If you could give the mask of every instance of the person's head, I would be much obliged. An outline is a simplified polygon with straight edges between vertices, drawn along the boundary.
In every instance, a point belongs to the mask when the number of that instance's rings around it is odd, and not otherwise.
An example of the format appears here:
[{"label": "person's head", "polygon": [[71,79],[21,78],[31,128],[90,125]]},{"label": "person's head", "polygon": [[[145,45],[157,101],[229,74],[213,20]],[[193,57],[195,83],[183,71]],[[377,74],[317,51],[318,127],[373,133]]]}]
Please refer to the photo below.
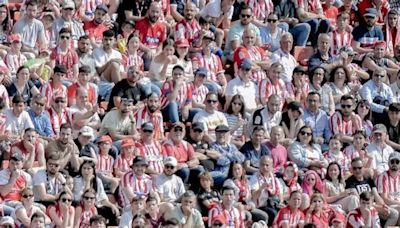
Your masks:
[{"label": "person's head", "polygon": [[23,154],[16,152],[18,153],[13,153],[10,158],[9,166],[9,170],[13,171],[17,170],[21,170],[23,167],[23,163],[24,159],[22,155]]},{"label": "person's head", "polygon": [[82,106],[86,105],[89,101],[89,93],[87,88],[83,87],[79,87],[76,92],[76,97],[77,97],[76,101],[77,105],[81,105]]},{"label": "person's head", "polygon": [[103,216],[99,215],[93,215],[90,219],[90,228],[106,228],[106,220]]},{"label": "person's head", "polygon": [[227,227],[227,223],[228,223],[225,215],[223,214],[225,213],[219,213],[221,214],[214,215],[211,219],[211,224],[210,228],[223,228]]},{"label": "person's head", "polygon": [[252,65],[253,64],[251,60],[252,59],[245,58],[241,63],[239,67],[240,67],[239,72],[239,77],[243,80],[249,80],[249,79],[251,75]]},{"label": "person's head", "polygon": [[377,20],[377,10],[374,8],[367,8],[365,11],[364,15],[363,15],[364,17],[364,21],[365,19],[366,26],[370,28],[374,26]]},{"label": "person's head", "polygon": [[37,94],[33,96],[31,100],[31,106],[32,110],[36,115],[40,115],[41,114],[45,111],[45,107],[47,102],[46,97],[45,97],[41,94]]},{"label": "person's head", "polygon": [[89,82],[91,78],[91,70],[89,66],[88,65],[84,65],[80,67],[79,68],[78,80],[81,85],[87,85]]},{"label": "person's head", "polygon": [[33,214],[30,219],[31,223],[30,224],[30,228],[45,228],[45,216],[44,214],[40,212],[37,212]]},{"label": "person's head", "polygon": [[279,111],[280,111],[281,101],[282,103],[281,99],[278,95],[274,94],[273,94],[268,97],[268,99],[267,106],[270,113],[274,114]]},{"label": "person's head", "polygon": [[25,143],[29,143],[33,145],[34,145],[37,139],[37,133],[35,129],[33,128],[27,128],[24,130],[23,141]]},{"label": "person's head", "polygon": [[156,111],[160,108],[160,96],[156,93],[152,92],[147,98],[147,102],[146,102],[148,110],[151,112],[149,113],[154,113]]},{"label": "person's head", "polygon": [[21,95],[17,94],[13,96],[12,103],[13,113],[17,116],[19,116],[25,109],[25,101],[23,97]]},{"label": "person's head", "polygon": [[363,120],[367,120],[371,119],[371,113],[372,115],[371,108],[371,107],[368,101],[366,100],[362,100],[358,102],[356,107],[355,110],[356,114],[358,114]]},{"label": "person's head", "polygon": [[255,126],[253,129],[251,136],[251,142],[255,145],[260,145],[264,139],[265,133],[265,128],[262,126]]},{"label": "person's head", "polygon": [[230,130],[228,126],[224,125],[218,125],[215,129],[216,135],[216,139],[217,143],[222,144],[223,144],[227,143],[229,139],[228,139],[230,135]]},{"label": "person's head", "polygon": [[66,65],[57,65],[53,68],[53,72],[54,72],[52,76],[52,80],[59,83],[62,83],[62,81],[66,75],[67,74],[67,70],[65,66]]},{"label": "person's head", "polygon": [[342,144],[340,140],[340,136],[336,134],[337,135],[334,135],[330,138],[329,143],[329,149],[332,151],[338,151],[339,151],[339,153],[342,148]]},{"label": "person's head", "polygon": [[310,201],[311,204],[314,204],[315,208],[314,206],[314,211],[319,211],[323,209],[325,202],[325,200],[323,194],[319,193],[315,193],[311,196]]},{"label": "person's head", "polygon": [[341,114],[346,117],[348,117],[352,114],[354,105],[354,98],[350,95],[343,95],[340,100],[341,108]]},{"label": "person's head", "polygon": [[194,4],[195,3],[189,2],[185,5],[184,10],[184,16],[186,20],[186,21],[190,21],[195,18],[197,9],[196,10],[196,5]]},{"label": "person's head", "polygon": [[321,98],[319,93],[314,91],[312,92],[310,92],[307,97],[307,104],[306,102],[307,108],[308,108],[312,111],[318,111],[321,105]]},{"label": "person's head", "polygon": [[246,180],[246,173],[244,169],[244,167],[242,163],[238,161],[234,161],[230,163],[230,167],[228,173],[227,179],[231,179]]},{"label": "person's head", "polygon": [[144,175],[146,170],[148,166],[148,164],[147,159],[141,156],[136,156],[133,161],[132,164],[132,168],[135,175],[140,176]]},{"label": "person's head", "polygon": [[349,75],[348,72],[347,68],[346,68],[343,66],[338,66],[332,70],[330,74],[330,78],[329,81],[334,83],[337,85],[341,83],[343,84],[348,82]]},{"label": "person's head", "polygon": [[364,129],[359,129],[361,130],[356,130],[353,135],[353,145],[357,148],[363,148],[365,147],[366,139],[367,137]]},{"label": "person's head", "polygon": [[106,5],[101,5],[103,4],[99,5],[98,5],[95,10],[94,15],[94,22],[97,24],[102,24],[105,20],[105,16],[107,15],[108,11],[108,9]]},{"label": "person's head", "polygon": [[363,165],[364,167],[363,160],[359,157],[355,157],[357,158],[352,159],[351,163],[351,167],[352,173],[357,179],[362,179],[363,177]]},{"label": "person's head", "polygon": [[190,190],[186,191],[182,196],[181,204],[182,206],[186,206],[192,208],[194,208],[196,205],[196,196],[194,192]]},{"label": "person's head", "polygon": [[288,114],[290,115],[296,120],[301,116],[303,112],[303,108],[301,103],[297,101],[291,101],[287,106]]},{"label": "person's head", "polygon": [[59,197],[57,201],[59,206],[64,208],[68,208],[71,207],[72,200],[72,196],[69,192],[65,191],[61,191],[63,192],[59,193]]},{"label": "person's head", "polygon": [[325,33],[320,33],[322,34],[319,34],[317,43],[318,49],[321,53],[327,53],[329,51],[331,43],[331,39],[329,35]]},{"label": "person's head", "polygon": [[91,142],[95,137],[93,130],[93,128],[88,126],[83,126],[79,131],[78,136],[78,140],[82,147],[87,145],[91,143]]},{"label": "person's head", "polygon": [[149,122],[146,122],[142,124],[140,131],[141,135],[141,139],[145,141],[145,142],[153,139],[154,135],[154,127],[153,123]]},{"label": "person's head", "polygon": [[240,13],[240,23],[245,26],[250,24],[252,20],[252,9],[248,6],[244,4],[245,5],[242,5]]},{"label": "person's head", "polygon": [[[280,42],[280,46],[283,52],[288,53],[292,50],[293,46],[293,37],[290,32],[285,32],[282,36]],[[277,24],[277,20],[268,19],[268,23],[272,23]]]},{"label": "person's head", "polygon": [[72,127],[69,123],[65,123],[60,126],[59,140],[65,145],[72,139]]},{"label": "person's head", "polygon": [[188,40],[186,39],[180,39],[175,42],[176,48],[176,56],[180,58],[181,59],[188,59],[188,55],[190,44]]},{"label": "person's head", "polygon": [[332,162],[328,165],[327,169],[326,180],[330,181],[337,180],[340,182],[343,182],[342,171],[341,167],[340,166],[337,162]]},{"label": "person's head", "polygon": [[24,83],[28,83],[27,82],[29,79],[30,74],[29,69],[29,68],[23,65],[24,66],[20,66],[17,70],[16,75],[17,80]]},{"label": "person's head", "polygon": [[256,31],[252,28],[249,27],[244,30],[242,37],[243,45],[247,47],[251,47],[255,45],[256,41],[257,35]]},{"label": "person's head", "polygon": [[108,154],[110,150],[112,145],[112,141],[111,137],[107,135],[103,135],[97,140],[97,144],[99,148],[99,154]]},{"label": "person's head", "polygon": [[123,97],[122,96],[121,101],[119,108],[120,112],[124,115],[128,115],[131,111],[133,108],[133,99],[125,97]]},{"label": "person's head", "polygon": [[141,194],[135,194],[132,199],[130,203],[131,203],[132,212],[133,211],[138,212],[143,210],[145,208],[146,196]]},{"label": "person's head", "polygon": [[166,228],[179,228],[180,226],[179,221],[175,218],[170,218],[163,222],[163,227]]},{"label": "person's head", "polygon": [[11,43],[11,47],[12,51],[17,52],[21,51],[22,45],[22,36],[20,34],[16,33],[14,34],[9,35],[9,39]]},{"label": "person's head", "polygon": [[158,203],[156,195],[153,193],[149,193],[149,194],[146,200],[146,208],[147,212],[158,212],[159,206],[158,208]]},{"label": "person's head", "polygon": [[193,123],[190,130],[190,138],[196,142],[201,142],[204,136],[204,127],[203,123],[197,122],[193,122]]},{"label": "person's head", "polygon": [[374,46],[374,57],[378,59],[384,58],[386,54],[386,42],[384,41],[377,41]]},{"label": "person's head", "polygon": [[67,28],[61,28],[61,30],[59,32],[59,44],[64,46],[64,47],[69,45],[70,44],[71,36],[71,30]]},{"label": "person's head", "polygon": [[320,67],[317,67],[313,69],[309,75],[309,79],[311,83],[314,87],[317,86],[322,86],[325,82],[325,78],[326,70],[324,68]]},{"label": "person's head", "polygon": [[183,67],[184,66],[179,65],[175,65],[172,70],[172,76],[173,80],[177,80],[184,77],[185,73],[185,71]]},{"label": "person's head", "polygon": [[139,214],[134,215],[131,223],[131,227],[134,228],[143,228],[147,227],[148,223],[147,224],[147,219],[145,215],[141,213],[137,213]]},{"label": "person's head", "polygon": [[137,51],[139,48],[140,44],[140,40],[139,36],[135,34],[131,34],[128,38],[127,42],[127,46],[129,51]]},{"label": "person's head", "polygon": [[244,97],[242,95],[238,94],[237,94],[233,96],[227,110],[227,114],[240,114],[242,118],[244,117],[246,113]]},{"label": "person's head", "polygon": [[302,201],[302,193],[299,191],[294,191],[290,193],[289,201],[288,202],[288,206],[291,208],[295,209],[299,209]]},{"label": "person's head", "polygon": [[389,156],[389,170],[393,172],[395,172],[399,171],[400,167],[400,152],[394,151],[396,152],[391,153]]},{"label": "person's head", "polygon": [[375,124],[372,130],[373,138],[373,142],[378,145],[380,145],[380,146],[385,144],[387,137],[387,129],[385,125],[381,124]]},{"label": "person's head", "polygon": [[280,79],[281,79],[282,74],[284,71],[283,65],[279,62],[274,62],[270,67],[268,70],[268,75],[269,79],[270,79],[274,82],[279,80]]},{"label": "person's head", "polygon": [[103,32],[103,37],[102,42],[104,51],[105,50],[111,50],[114,44],[115,40],[115,34],[114,30],[108,30]]},{"label": "person's head", "polygon": [[177,162],[176,158],[172,157],[173,156],[168,156],[163,160],[164,168],[164,174],[167,176],[171,176],[176,172],[178,163]]},{"label": "person's head", "polygon": [[360,209],[370,209],[373,205],[374,198],[372,193],[369,191],[365,191],[361,193],[359,197],[360,197]]},{"label": "person's head", "polygon": [[372,78],[375,83],[379,86],[382,86],[384,82],[386,77],[387,77],[387,71],[385,69],[381,68],[378,68],[373,71],[373,75]]},{"label": "person's head", "polygon": [[46,171],[52,176],[56,175],[60,170],[60,165],[61,161],[60,160],[61,158],[59,154],[54,152],[46,156],[46,161],[47,159],[46,166]]},{"label": "person's head", "polygon": [[338,28],[342,28],[341,29],[345,28],[349,25],[350,19],[350,15],[347,13],[339,13],[337,16],[337,24]]},{"label": "person's head", "polygon": [[232,205],[235,201],[235,188],[232,186],[224,186],[222,189],[222,200],[223,204],[228,205]]},{"label": "person's head", "polygon": [[[201,15],[198,21],[201,28],[202,29],[206,31],[208,31],[209,30],[212,23],[211,19],[212,20],[210,17],[202,17]],[[203,40],[204,42],[204,39]]]},{"label": "person's head", "polygon": [[90,40],[88,35],[84,35],[80,37],[78,41],[78,50],[82,53],[87,53],[89,52],[91,47]]},{"label": "person's head", "polygon": [[87,206],[91,207],[95,206],[96,198],[96,193],[95,189],[91,188],[90,188],[86,190],[85,190],[82,196],[82,203]]},{"label": "person's head", "polygon": [[275,145],[279,144],[284,138],[284,132],[282,127],[280,126],[274,126],[271,128],[270,137],[270,143],[274,144]]},{"label": "person's head", "polygon": [[163,43],[162,48],[162,52],[164,55],[165,56],[169,56],[174,55],[175,51],[175,43],[173,39],[166,39]]},{"label": "person's head", "polygon": [[397,123],[400,121],[400,103],[395,102],[395,103],[390,104],[389,106],[388,115],[390,122]]},{"label": "person's head", "polygon": [[206,94],[205,101],[205,109],[209,111],[214,111],[218,109],[218,94],[214,92],[209,92]]},{"label": "person's head", "polygon": [[259,167],[260,173],[264,174],[268,174],[272,172],[273,172],[273,161],[271,157],[267,155],[263,155],[260,159],[259,163]]},{"label": "person's head", "polygon": [[3,29],[6,29],[8,25],[11,18],[9,15],[9,10],[7,4],[2,3],[1,5],[0,3],[0,23],[3,27]]},{"label": "person's head", "polygon": [[70,21],[72,20],[75,13],[75,5],[74,1],[70,0],[66,0],[62,5],[61,13],[62,17],[65,21]]},{"label": "person's head", "polygon": [[135,65],[131,65],[131,67],[130,65],[127,71],[127,81],[130,83],[135,83],[141,78],[142,74],[142,72],[139,68],[139,67]]},{"label": "person's head", "polygon": [[35,1],[28,1],[26,5],[26,16],[29,17],[27,18],[31,20],[35,18],[36,18],[38,10],[38,3]]},{"label": "person's head", "polygon": [[122,32],[125,37],[131,35],[132,35],[133,31],[134,31],[135,25],[134,21],[130,20],[125,20],[122,24],[121,28]]},{"label": "person's head", "polygon": [[123,139],[121,143],[121,155],[126,159],[130,159],[134,157],[136,148],[133,140],[129,138],[125,139]]},{"label": "person's head", "polygon": [[[79,175],[81,175],[83,177],[91,176],[96,174],[95,169],[96,165],[93,161],[89,160],[85,160],[81,165],[79,169]],[[94,182],[96,182],[95,180]]]},{"label": "person's head", "polygon": [[292,185],[297,185],[298,174],[299,170],[297,165],[293,162],[289,161],[284,164],[283,179],[284,180],[288,182],[289,186]]},{"label": "person's head", "polygon": [[214,182],[212,177],[210,173],[207,171],[205,171],[201,173],[198,177],[198,180],[199,178],[201,188],[206,189],[210,189],[214,186]]},{"label": "person's head", "polygon": [[161,15],[161,8],[162,8],[160,3],[155,1],[153,2],[152,2],[148,11],[148,18],[150,22],[150,23],[155,24],[159,19]]},{"label": "person's head", "polygon": [[303,87],[307,80],[306,79],[307,71],[301,66],[296,66],[293,71],[292,82],[293,85],[298,88],[300,87],[301,88]]},{"label": "person's head", "polygon": [[22,189],[20,193],[21,193],[22,199],[21,197],[22,204],[26,206],[27,205],[32,205],[34,201],[34,196],[32,188],[28,187],[24,187],[26,188]]},{"label": "person's head", "polygon": [[209,74],[208,69],[204,67],[202,67],[198,68],[194,73],[195,73],[194,83],[196,86],[199,85],[203,85],[207,78]]},{"label": "person's head", "polygon": [[303,144],[306,144],[311,145],[313,142],[313,131],[311,127],[307,126],[302,126],[304,127],[301,127],[298,134],[297,135],[297,139],[295,139]]},{"label": "person's head", "polygon": [[185,129],[185,125],[183,123],[179,122],[175,123],[174,123],[172,128],[171,129],[170,136],[172,140],[176,142],[180,142],[183,138],[184,137],[186,132]]}]

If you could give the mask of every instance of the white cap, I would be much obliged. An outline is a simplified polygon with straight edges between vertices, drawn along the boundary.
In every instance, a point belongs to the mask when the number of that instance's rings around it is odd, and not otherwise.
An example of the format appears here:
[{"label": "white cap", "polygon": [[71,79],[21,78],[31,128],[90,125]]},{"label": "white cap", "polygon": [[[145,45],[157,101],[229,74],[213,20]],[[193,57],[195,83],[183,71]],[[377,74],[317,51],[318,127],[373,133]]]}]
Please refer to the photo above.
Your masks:
[{"label": "white cap", "polygon": [[164,165],[171,165],[175,167],[177,166],[177,161],[174,157],[170,156],[168,158],[167,156],[164,160]]},{"label": "white cap", "polygon": [[0,221],[0,225],[10,225],[14,227],[15,227],[15,224],[13,218],[9,216],[5,216],[1,218]]},{"label": "white cap", "polygon": [[93,133],[93,129],[92,128],[88,126],[83,126],[85,127],[82,127],[79,131],[80,134],[84,136],[90,136],[92,138],[94,137]]}]

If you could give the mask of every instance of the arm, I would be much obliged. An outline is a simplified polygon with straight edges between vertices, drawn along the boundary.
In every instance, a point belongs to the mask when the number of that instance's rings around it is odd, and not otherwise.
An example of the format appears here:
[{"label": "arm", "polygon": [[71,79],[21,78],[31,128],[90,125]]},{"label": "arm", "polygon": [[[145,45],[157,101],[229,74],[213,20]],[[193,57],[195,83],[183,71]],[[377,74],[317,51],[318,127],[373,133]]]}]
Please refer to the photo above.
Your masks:
[{"label": "arm", "polygon": [[40,201],[56,201],[58,198],[58,193],[57,195],[47,194],[46,190],[45,189],[45,185],[43,184],[35,186],[34,187],[35,192],[37,192],[40,198]]},{"label": "arm", "polygon": [[250,163],[250,160],[245,160],[244,163],[244,168],[247,172],[251,172],[254,173],[258,171],[258,168],[252,167]]},{"label": "arm", "polygon": [[386,106],[378,104],[373,102],[372,93],[371,89],[366,85],[368,84],[364,84],[360,91],[360,96],[364,99],[368,101],[371,105],[371,110],[379,113],[383,113],[384,111],[388,109]]},{"label": "arm", "polygon": [[79,228],[80,219],[82,212],[82,207],[77,207],[75,211],[74,222],[74,228]]},{"label": "arm", "polygon": [[356,52],[360,54],[371,53],[373,52],[373,49],[371,48],[364,48],[360,47],[360,42],[353,40],[352,41],[351,45],[355,52]]},{"label": "arm", "polygon": [[172,4],[170,5],[171,13],[171,14],[175,20],[175,21],[179,22],[183,19],[185,18],[177,11],[177,6],[176,4]]},{"label": "arm", "polygon": [[16,214],[16,218],[24,225],[22,226],[29,227],[30,227],[31,223],[31,221],[29,217],[27,215],[26,210],[23,206],[22,208],[17,209],[15,213]]}]

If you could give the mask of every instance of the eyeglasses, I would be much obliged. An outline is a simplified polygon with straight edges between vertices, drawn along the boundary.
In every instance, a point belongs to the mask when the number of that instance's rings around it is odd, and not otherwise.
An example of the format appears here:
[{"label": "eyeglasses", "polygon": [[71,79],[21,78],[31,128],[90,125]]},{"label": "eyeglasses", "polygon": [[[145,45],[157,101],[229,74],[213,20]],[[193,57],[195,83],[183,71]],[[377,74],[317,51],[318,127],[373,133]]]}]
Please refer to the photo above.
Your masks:
[{"label": "eyeglasses", "polygon": [[55,103],[59,104],[60,103],[65,103],[65,100],[55,100]]},{"label": "eyeglasses", "polygon": [[250,18],[252,16],[248,14],[241,14],[241,17],[246,18]]},{"label": "eyeglasses", "polygon": [[348,105],[342,104],[341,107],[344,108],[352,108],[352,105]]},{"label": "eyeglasses", "polygon": [[267,22],[272,23],[274,23],[278,21],[275,19],[267,19]]},{"label": "eyeglasses", "polygon": [[65,203],[68,202],[72,202],[72,199],[71,199],[64,198],[60,200]]},{"label": "eyeglasses", "polygon": [[171,165],[165,165],[165,167],[164,165],[165,169],[174,169],[175,167]]},{"label": "eyeglasses", "polygon": [[75,9],[71,8],[67,8],[63,10],[69,11],[73,11]]},{"label": "eyeglasses", "polygon": [[24,198],[31,198],[35,195],[32,194],[29,194],[27,195],[25,194],[21,196]]},{"label": "eyeglasses", "polygon": [[234,105],[241,106],[242,106],[242,103],[233,102],[232,104]]},{"label": "eyeglasses", "polygon": [[144,133],[153,133],[153,131],[151,130],[143,130]]},{"label": "eyeglasses", "polygon": [[360,170],[364,167],[352,167],[353,170]]},{"label": "eyeglasses", "polygon": [[42,106],[45,106],[45,104],[39,102],[35,102],[36,105],[44,107]]},{"label": "eyeglasses", "polygon": [[300,131],[300,134],[304,136],[305,134],[307,136],[311,136],[313,134],[310,132]]},{"label": "eyeglasses", "polygon": [[396,165],[400,164],[400,161],[396,159],[393,159],[389,162],[392,164],[398,164]]},{"label": "eyeglasses", "polygon": [[385,76],[386,75],[375,74],[374,77],[380,78],[384,78]]},{"label": "eyeglasses", "polygon": [[84,196],[84,199],[87,200],[94,200],[96,198],[94,197]]},{"label": "eyeglasses", "polygon": [[69,40],[70,38],[70,36],[60,36],[60,39],[65,39]]},{"label": "eyeglasses", "polygon": [[183,132],[183,128],[179,127],[175,127],[173,131],[176,132]]},{"label": "eyeglasses", "polygon": [[207,101],[209,104],[214,103],[214,104],[218,102],[219,101],[215,100],[208,99]]}]

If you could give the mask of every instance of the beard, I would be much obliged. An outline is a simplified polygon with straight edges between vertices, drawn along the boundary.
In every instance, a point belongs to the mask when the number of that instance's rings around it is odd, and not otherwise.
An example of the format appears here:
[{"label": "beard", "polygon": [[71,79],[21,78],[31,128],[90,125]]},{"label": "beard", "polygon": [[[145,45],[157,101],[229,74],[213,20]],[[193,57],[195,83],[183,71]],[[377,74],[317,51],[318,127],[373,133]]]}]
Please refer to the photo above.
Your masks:
[{"label": "beard", "polygon": [[148,111],[149,109],[150,113],[155,113],[153,112],[157,111],[158,107],[156,106],[148,106]]},{"label": "beard", "polygon": [[149,16],[149,21],[152,23],[156,23],[157,22],[159,17],[157,16]]}]

